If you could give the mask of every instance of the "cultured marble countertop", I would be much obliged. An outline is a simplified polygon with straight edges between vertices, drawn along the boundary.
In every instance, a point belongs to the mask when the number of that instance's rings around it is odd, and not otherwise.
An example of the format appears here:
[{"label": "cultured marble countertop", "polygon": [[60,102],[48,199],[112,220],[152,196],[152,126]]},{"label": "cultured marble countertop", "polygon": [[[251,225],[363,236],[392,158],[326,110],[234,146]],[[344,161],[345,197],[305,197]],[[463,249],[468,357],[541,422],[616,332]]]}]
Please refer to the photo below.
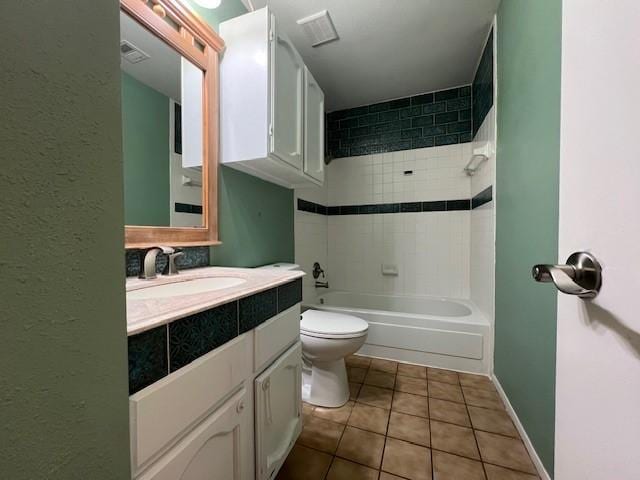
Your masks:
[{"label": "cultured marble countertop", "polygon": [[304,271],[291,271],[272,269],[235,268],[219,267],[206,267],[181,271],[178,276],[166,276],[158,275],[157,279],[147,280],[135,278],[128,278],[126,282],[126,292],[143,288],[201,278],[214,277],[237,277],[246,279],[245,283],[235,286],[207,292],[160,298],[146,299],[127,299],[127,335],[132,335],[217,306],[284,284],[304,276]]}]

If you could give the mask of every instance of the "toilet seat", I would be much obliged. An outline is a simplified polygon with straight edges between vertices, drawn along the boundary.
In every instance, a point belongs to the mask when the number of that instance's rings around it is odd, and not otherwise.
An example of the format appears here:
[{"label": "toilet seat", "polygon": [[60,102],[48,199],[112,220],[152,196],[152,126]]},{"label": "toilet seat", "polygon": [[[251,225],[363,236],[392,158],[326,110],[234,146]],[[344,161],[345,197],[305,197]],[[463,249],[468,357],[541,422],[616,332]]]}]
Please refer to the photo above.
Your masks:
[{"label": "toilet seat", "polygon": [[368,329],[368,323],[364,320],[351,315],[315,310],[306,310],[301,317],[300,328],[301,334],[317,338],[338,339],[358,338],[367,335]]}]

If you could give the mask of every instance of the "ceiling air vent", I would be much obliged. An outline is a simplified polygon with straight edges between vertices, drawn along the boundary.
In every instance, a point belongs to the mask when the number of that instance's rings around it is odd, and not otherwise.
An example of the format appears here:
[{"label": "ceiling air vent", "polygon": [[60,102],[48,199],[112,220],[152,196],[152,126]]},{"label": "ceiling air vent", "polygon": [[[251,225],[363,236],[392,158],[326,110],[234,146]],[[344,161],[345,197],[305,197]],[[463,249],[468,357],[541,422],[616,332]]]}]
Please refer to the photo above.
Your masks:
[{"label": "ceiling air vent", "polygon": [[322,11],[317,13],[298,20],[297,19],[297,24],[301,26],[311,41],[313,48],[339,38],[327,9]]},{"label": "ceiling air vent", "polygon": [[133,44],[125,40],[121,40],[120,46],[121,56],[131,63],[136,64],[151,57],[146,53]]}]

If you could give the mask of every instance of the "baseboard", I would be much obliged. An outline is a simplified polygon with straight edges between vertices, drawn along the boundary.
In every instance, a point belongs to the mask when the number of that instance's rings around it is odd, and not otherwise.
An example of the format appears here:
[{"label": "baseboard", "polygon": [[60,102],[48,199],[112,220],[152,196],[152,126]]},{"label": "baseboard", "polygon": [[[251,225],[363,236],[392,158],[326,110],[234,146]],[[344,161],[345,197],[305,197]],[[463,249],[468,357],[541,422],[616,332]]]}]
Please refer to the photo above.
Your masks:
[{"label": "baseboard", "polygon": [[491,377],[501,398],[505,405],[509,414],[515,425],[521,437],[539,475],[542,480],[552,480],[545,468],[525,430],[517,415],[508,398],[495,374],[492,374]]}]

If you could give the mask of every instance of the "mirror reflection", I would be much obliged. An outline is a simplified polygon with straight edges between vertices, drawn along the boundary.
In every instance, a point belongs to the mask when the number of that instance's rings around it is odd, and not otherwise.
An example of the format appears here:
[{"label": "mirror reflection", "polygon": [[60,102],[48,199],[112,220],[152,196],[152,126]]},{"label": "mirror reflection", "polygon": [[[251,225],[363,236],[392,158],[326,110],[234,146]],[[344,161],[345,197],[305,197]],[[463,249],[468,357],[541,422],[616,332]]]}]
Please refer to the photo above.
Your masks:
[{"label": "mirror reflection", "polygon": [[122,11],[120,17],[121,36],[120,49],[121,55],[124,185],[125,195],[125,224],[139,226],[202,227],[203,220],[203,72],[173,49]]}]

